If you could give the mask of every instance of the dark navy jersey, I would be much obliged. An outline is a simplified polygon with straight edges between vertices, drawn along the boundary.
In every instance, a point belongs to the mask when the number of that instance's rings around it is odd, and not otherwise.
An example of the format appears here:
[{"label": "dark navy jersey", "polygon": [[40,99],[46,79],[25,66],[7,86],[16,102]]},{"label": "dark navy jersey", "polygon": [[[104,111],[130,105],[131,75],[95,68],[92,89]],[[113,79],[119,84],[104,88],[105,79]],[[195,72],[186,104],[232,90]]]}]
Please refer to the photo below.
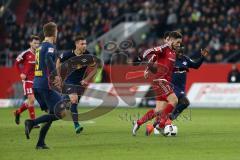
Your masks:
[{"label": "dark navy jersey", "polygon": [[188,57],[184,55],[180,57],[177,57],[175,64],[175,68],[173,73],[172,82],[174,86],[174,90],[180,92],[185,92],[186,80],[188,70],[189,72],[189,68],[191,68],[198,69],[201,65],[203,63],[204,57],[202,56],[197,60],[195,60],[195,61]]},{"label": "dark navy jersey", "polygon": [[56,54],[56,50],[53,44],[52,44],[48,42],[42,42],[42,43],[38,49],[36,51],[36,60],[35,69],[34,76],[35,74],[33,88],[36,88],[49,89],[49,77],[52,71],[53,71],[57,68],[55,66]]},{"label": "dark navy jersey", "polygon": [[[74,84],[79,85],[82,80],[83,80],[87,67],[88,66],[83,66],[85,67],[82,67],[78,69],[77,69],[70,74],[68,76],[65,81],[65,83],[70,84]],[[73,49],[72,51],[68,51],[63,53],[59,56],[60,62],[62,63],[73,57],[78,56],[74,53]],[[86,54],[91,54],[87,51],[86,50],[83,54],[83,55]]]}]

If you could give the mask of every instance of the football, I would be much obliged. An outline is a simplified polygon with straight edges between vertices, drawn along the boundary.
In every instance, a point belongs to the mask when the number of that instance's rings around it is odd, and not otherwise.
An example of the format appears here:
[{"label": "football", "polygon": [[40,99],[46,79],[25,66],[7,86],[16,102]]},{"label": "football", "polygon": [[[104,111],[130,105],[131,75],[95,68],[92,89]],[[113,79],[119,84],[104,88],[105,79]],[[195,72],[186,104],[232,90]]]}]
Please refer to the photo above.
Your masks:
[{"label": "football", "polygon": [[163,132],[164,136],[176,136],[178,131],[178,130],[177,126],[173,125],[166,125]]}]

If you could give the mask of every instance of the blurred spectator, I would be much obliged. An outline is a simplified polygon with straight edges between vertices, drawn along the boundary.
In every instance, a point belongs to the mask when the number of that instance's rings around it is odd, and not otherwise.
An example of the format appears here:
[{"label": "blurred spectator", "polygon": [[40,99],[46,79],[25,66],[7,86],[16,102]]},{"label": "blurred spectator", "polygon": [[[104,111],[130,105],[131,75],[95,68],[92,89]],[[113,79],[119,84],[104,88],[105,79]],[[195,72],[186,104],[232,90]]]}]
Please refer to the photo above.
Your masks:
[{"label": "blurred spectator", "polygon": [[232,67],[231,71],[228,73],[228,82],[231,83],[239,83],[240,81],[240,73],[238,69],[236,64],[233,64]]}]

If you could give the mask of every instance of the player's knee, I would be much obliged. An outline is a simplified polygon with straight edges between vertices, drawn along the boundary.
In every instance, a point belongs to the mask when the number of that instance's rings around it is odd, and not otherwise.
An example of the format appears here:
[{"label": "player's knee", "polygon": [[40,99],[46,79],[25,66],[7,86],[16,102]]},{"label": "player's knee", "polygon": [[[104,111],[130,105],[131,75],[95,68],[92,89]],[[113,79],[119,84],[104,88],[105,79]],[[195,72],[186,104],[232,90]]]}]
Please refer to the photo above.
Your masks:
[{"label": "player's knee", "polygon": [[174,106],[176,106],[178,104],[178,100],[177,96],[173,96],[167,101],[170,103]]},{"label": "player's knee", "polygon": [[187,97],[183,97],[185,98],[181,98],[179,101],[179,103],[180,103],[187,107],[190,105],[190,102]]},{"label": "player's knee", "polygon": [[176,106],[178,104],[178,100],[177,96],[173,93],[171,94],[167,97],[168,103],[173,104],[171,105]]},{"label": "player's knee", "polygon": [[70,100],[72,104],[77,104],[78,102],[78,95],[70,95]]},{"label": "player's knee", "polygon": [[156,101],[156,107],[154,111],[156,112],[154,113],[159,113],[164,109],[167,104],[167,102],[165,101]]}]

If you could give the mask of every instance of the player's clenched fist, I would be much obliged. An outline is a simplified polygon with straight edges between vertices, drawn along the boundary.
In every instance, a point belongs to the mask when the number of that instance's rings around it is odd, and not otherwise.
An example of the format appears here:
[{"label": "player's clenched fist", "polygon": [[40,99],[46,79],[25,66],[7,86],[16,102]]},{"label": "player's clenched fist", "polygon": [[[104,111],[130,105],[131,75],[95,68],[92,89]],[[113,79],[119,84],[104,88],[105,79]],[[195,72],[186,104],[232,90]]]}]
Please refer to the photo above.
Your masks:
[{"label": "player's clenched fist", "polygon": [[209,54],[209,51],[205,48],[206,49],[201,49],[201,55],[205,57]]}]

